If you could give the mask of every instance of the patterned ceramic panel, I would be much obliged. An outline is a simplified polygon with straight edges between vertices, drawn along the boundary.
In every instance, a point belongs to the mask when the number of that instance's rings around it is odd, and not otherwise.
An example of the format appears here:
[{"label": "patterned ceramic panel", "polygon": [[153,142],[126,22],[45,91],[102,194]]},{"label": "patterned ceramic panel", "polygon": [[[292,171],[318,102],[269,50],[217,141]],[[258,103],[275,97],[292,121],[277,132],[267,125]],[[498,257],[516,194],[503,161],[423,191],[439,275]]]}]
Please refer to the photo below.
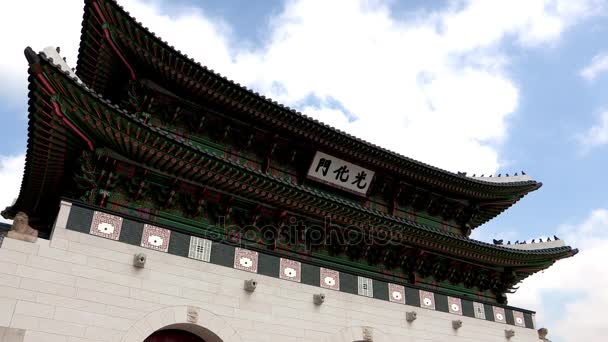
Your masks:
[{"label": "patterned ceramic panel", "polygon": [[363,296],[372,297],[373,297],[373,280],[368,278],[360,277],[359,275],[358,280],[358,294]]},{"label": "patterned ceramic panel", "polygon": [[474,308],[474,313],[476,318],[481,319],[486,319],[484,307],[485,306],[481,303],[474,302],[473,304]]},{"label": "patterned ceramic panel", "polygon": [[189,253],[188,257],[191,258],[200,260],[208,262],[210,261],[210,257],[212,242],[209,240],[197,237],[191,236],[190,241],[189,249]]},{"label": "patterned ceramic panel", "polygon": [[339,290],[340,288],[340,283],[339,272],[337,271],[332,270],[324,268],[320,268],[320,285],[321,287],[330,289],[335,290]]},{"label": "patterned ceramic panel", "polygon": [[462,310],[461,299],[453,297],[448,297],[448,309],[450,313],[455,314],[462,315]]},{"label": "patterned ceramic panel", "polygon": [[435,304],[434,293],[426,291],[420,290],[420,307],[435,310]]},{"label": "patterned ceramic panel", "polygon": [[257,273],[258,267],[258,254],[257,252],[244,249],[240,248],[235,248],[234,264],[234,268],[251,272]]},{"label": "patterned ceramic panel", "polygon": [[169,230],[151,225],[145,224],[143,230],[142,238],[141,242],[141,246],[147,248],[164,252],[168,251],[170,236],[171,231]]},{"label": "patterned ceramic panel", "polygon": [[90,234],[103,237],[114,240],[118,240],[120,235],[123,219],[120,217],[105,213],[101,212],[95,211],[92,220],[90,230]]},{"label": "patterned ceramic panel", "polygon": [[299,282],[301,281],[301,263],[296,261],[282,258],[280,260],[280,273],[279,275],[281,279],[284,279]]},{"label": "patterned ceramic panel", "polygon": [[398,303],[403,304],[405,304],[405,290],[404,286],[399,285],[390,283],[388,285],[389,297],[389,301]]},{"label": "patterned ceramic panel", "polygon": [[494,317],[495,322],[502,323],[506,323],[506,319],[505,312],[504,308],[497,307],[493,307],[493,311]]},{"label": "patterned ceramic panel", "polygon": [[525,327],[525,325],[524,316],[522,312],[513,311],[514,321],[514,323],[516,326]]}]

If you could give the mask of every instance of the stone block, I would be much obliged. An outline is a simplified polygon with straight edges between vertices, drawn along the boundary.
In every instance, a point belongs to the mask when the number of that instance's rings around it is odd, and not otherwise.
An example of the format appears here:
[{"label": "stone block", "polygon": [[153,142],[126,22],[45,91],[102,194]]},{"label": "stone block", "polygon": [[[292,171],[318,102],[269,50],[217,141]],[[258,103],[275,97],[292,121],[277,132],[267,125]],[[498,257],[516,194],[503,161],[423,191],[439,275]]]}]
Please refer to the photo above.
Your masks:
[{"label": "stone block", "polygon": [[5,342],[20,342],[25,341],[24,336],[25,338],[26,331],[22,329],[10,328],[0,328],[4,330],[5,331],[0,331],[0,341]]},{"label": "stone block", "polygon": [[0,297],[0,326],[5,327],[9,326],[13,315],[17,300],[16,299]]},{"label": "stone block", "polygon": [[0,273],[0,285],[12,287],[19,287],[20,282],[22,278],[14,275]]},{"label": "stone block", "polygon": [[72,275],[64,274],[46,269],[36,268],[23,265],[19,265],[17,269],[17,275],[26,278],[41,280],[53,283],[69,286],[74,286],[76,278]]},{"label": "stone block", "polygon": [[49,342],[68,342],[68,337],[61,335],[54,334],[43,332],[28,330],[25,334],[23,341],[26,342],[42,342],[40,341]]},{"label": "stone block", "polygon": [[14,313],[17,314],[25,315],[44,318],[49,318],[49,319],[53,318],[55,311],[55,306],[38,303],[19,300],[16,305]]},{"label": "stone block", "polygon": [[43,280],[28,278],[23,278],[20,283],[20,287],[23,289],[39,292],[57,295],[67,297],[71,297],[75,296],[76,292],[76,288],[73,286],[68,286],[60,284],[48,282]]},{"label": "stone block", "polygon": [[[33,243],[15,239],[7,237],[5,237],[0,250],[9,250],[27,254],[37,254],[39,246],[39,243]],[[39,239],[41,244],[48,243],[48,241]]]}]

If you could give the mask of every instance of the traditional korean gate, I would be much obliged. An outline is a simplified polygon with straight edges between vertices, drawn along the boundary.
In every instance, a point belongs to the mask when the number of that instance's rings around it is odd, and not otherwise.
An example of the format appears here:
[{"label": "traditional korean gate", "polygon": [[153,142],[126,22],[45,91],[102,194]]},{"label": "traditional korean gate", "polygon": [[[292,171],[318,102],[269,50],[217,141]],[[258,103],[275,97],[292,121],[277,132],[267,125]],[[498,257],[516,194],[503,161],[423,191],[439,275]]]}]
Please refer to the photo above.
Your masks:
[{"label": "traditional korean gate", "polygon": [[182,330],[171,329],[165,330],[157,331],[144,340],[144,342],[205,342],[203,339],[189,332],[184,331]]}]

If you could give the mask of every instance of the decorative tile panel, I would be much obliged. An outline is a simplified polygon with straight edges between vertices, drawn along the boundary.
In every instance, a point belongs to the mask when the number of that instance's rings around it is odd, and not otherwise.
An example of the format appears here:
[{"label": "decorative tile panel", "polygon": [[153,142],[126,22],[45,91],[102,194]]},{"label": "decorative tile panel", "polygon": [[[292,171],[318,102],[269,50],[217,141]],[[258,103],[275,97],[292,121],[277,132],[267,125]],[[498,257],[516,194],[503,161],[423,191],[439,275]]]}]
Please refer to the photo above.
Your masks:
[{"label": "decorative tile panel", "polygon": [[170,230],[151,225],[145,224],[143,230],[141,245],[143,247],[159,251],[166,252],[168,251],[170,236],[171,232]]},{"label": "decorative tile panel", "polygon": [[103,237],[114,240],[118,240],[119,238],[122,226],[123,218],[109,214],[101,212],[95,211],[92,220],[90,228],[90,234]]},{"label": "decorative tile panel", "polygon": [[320,267],[320,285],[321,287],[339,291],[340,289],[340,284],[339,273],[340,272]]},{"label": "decorative tile panel", "polygon": [[211,252],[212,242],[209,240],[193,236],[191,236],[190,239],[188,258],[196,259],[208,262],[210,261],[210,256]]},{"label": "decorative tile panel", "polygon": [[448,308],[449,312],[453,314],[461,315],[463,314],[462,309],[461,299],[460,298],[450,297],[448,295]]},{"label": "decorative tile panel", "polygon": [[434,293],[426,291],[420,290],[420,307],[435,310],[435,304]]},{"label": "decorative tile panel", "polygon": [[240,248],[235,248],[234,264],[234,268],[255,273],[257,273],[258,267],[258,254],[257,252],[244,249]]},{"label": "decorative tile panel", "polygon": [[486,318],[484,306],[482,303],[473,302],[474,309],[474,313],[476,318],[485,320]]},{"label": "decorative tile panel", "polygon": [[494,318],[495,322],[501,323],[505,323],[506,325],[506,319],[505,312],[504,308],[496,307],[494,305],[493,310]]},{"label": "decorative tile panel", "polygon": [[280,271],[279,276],[280,278],[297,282],[301,282],[301,263],[293,260],[281,258],[280,261]]},{"label": "decorative tile panel", "polygon": [[373,297],[373,280],[368,278],[358,276],[358,294],[360,295],[369,297]]},{"label": "decorative tile panel", "polygon": [[389,301],[402,304],[405,304],[405,290],[404,286],[399,285],[390,283],[388,285],[389,297]]},{"label": "decorative tile panel", "polygon": [[525,327],[525,324],[524,315],[522,312],[514,311],[513,310],[514,323],[516,326]]}]

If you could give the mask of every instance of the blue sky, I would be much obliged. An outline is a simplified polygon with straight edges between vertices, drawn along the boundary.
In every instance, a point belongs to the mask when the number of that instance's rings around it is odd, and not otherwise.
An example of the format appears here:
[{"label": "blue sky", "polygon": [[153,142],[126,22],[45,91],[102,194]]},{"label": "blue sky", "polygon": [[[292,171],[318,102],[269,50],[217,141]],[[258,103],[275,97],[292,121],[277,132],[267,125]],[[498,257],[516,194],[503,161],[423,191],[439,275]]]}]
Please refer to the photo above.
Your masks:
[{"label": "blue sky", "polygon": [[[510,303],[538,311],[538,321],[549,328],[552,341],[574,341],[601,336],[602,322],[596,318],[608,303],[608,294],[602,290],[608,281],[606,266],[599,264],[608,257],[608,183],[605,179],[608,160],[608,44],[603,37],[608,36],[608,4],[602,0],[450,1],[430,2],[424,1],[314,1],[310,0],[228,1],[163,1],[128,0],[119,1],[145,25],[195,59],[229,77],[341,129],[411,157],[453,171],[483,174],[525,172],[544,184],[540,190],[529,195],[505,213],[477,230],[472,237],[488,241],[493,238],[519,240],[558,235],[582,250],[579,255],[525,281]],[[38,50],[59,44],[70,65],[74,66],[79,39],[82,5],[80,1],[65,1],[60,5],[39,1],[24,1],[14,8],[0,11],[1,32],[20,32],[7,38],[0,67],[3,81],[0,85],[0,185],[4,190],[0,197],[0,206],[9,205],[17,194],[26,143],[26,63],[21,52],[27,44]],[[568,314],[590,317],[579,321],[565,320]]]}]

